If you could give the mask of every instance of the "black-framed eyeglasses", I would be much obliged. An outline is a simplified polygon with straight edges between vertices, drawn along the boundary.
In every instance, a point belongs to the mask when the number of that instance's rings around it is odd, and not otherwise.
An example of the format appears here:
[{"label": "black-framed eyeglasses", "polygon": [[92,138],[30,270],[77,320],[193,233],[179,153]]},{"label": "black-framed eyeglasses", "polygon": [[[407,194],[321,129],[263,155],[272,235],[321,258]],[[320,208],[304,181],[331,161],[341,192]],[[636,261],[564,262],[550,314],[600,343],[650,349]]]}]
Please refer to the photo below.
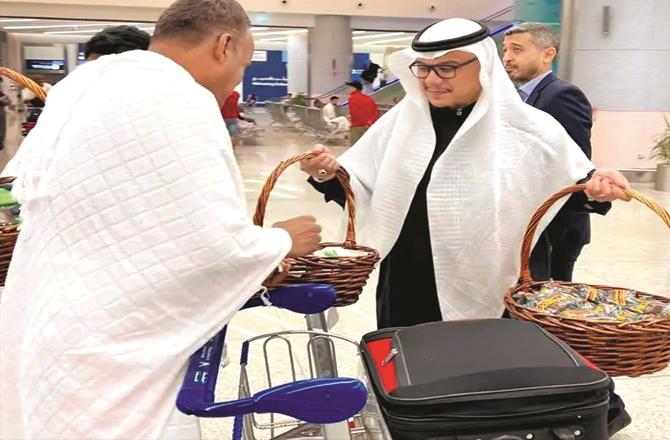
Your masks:
[{"label": "black-framed eyeglasses", "polygon": [[421,64],[417,61],[408,66],[413,75],[418,78],[423,79],[427,78],[432,70],[440,79],[450,79],[455,77],[457,69],[473,62],[477,60],[477,56],[460,64],[427,65]]}]

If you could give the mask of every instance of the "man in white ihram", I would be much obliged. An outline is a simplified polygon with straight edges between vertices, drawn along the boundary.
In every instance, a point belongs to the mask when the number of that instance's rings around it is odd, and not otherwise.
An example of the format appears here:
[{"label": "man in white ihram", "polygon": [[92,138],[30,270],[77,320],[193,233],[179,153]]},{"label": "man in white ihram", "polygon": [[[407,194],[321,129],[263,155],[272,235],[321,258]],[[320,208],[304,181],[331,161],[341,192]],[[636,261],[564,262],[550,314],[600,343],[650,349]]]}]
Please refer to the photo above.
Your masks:
[{"label": "man in white ihram", "polygon": [[189,356],[221,329],[286,255],[306,255],[317,248],[320,229],[312,217],[299,217],[263,230],[248,219],[241,179],[219,108],[241,78],[254,50],[249,20],[241,6],[233,0],[177,0],[160,18],[149,50],[106,56],[79,68],[53,88],[44,112],[7,172],[17,176],[14,189],[25,218],[12,261],[0,309],[0,439],[199,439],[198,419],[177,413],[175,400]]},{"label": "man in white ihram", "polygon": [[322,112],[324,119],[329,126],[334,128],[339,131],[349,131],[350,125],[348,118],[344,116],[338,116],[336,109],[339,105],[339,97],[335,96],[330,96],[330,102],[322,108]]}]

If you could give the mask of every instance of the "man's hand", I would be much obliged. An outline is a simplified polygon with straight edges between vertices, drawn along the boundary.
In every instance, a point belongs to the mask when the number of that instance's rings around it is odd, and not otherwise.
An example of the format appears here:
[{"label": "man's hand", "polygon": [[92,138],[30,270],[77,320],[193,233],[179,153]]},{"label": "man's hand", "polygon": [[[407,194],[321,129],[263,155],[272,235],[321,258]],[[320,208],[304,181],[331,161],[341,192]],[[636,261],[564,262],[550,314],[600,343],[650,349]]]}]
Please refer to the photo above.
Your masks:
[{"label": "man's hand", "polygon": [[311,216],[302,216],[275,223],[273,227],[286,230],[290,235],[292,242],[292,247],[288,255],[290,257],[300,257],[310,254],[319,248],[321,227],[316,222],[315,218]]},{"label": "man's hand", "polygon": [[337,162],[336,158],[332,152],[325,146],[318,144],[310,151],[316,156],[311,159],[305,159],[301,161],[301,169],[312,177],[321,181],[329,180],[335,177],[336,172],[340,166]]},{"label": "man's hand", "polygon": [[614,170],[596,170],[593,174],[591,178],[586,184],[585,192],[588,198],[600,202],[605,202],[619,200],[629,201],[632,199],[624,193],[622,189],[630,189],[630,185],[626,178],[619,172]]}]

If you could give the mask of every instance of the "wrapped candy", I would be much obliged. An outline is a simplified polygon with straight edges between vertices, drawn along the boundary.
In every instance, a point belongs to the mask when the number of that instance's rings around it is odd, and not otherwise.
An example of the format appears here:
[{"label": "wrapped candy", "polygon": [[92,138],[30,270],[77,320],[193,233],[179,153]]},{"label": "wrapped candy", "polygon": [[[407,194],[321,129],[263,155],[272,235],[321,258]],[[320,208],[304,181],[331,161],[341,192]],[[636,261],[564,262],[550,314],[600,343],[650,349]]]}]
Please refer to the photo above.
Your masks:
[{"label": "wrapped candy", "polygon": [[339,257],[359,257],[364,256],[368,253],[362,251],[335,246],[331,246],[315,251],[312,255],[320,257],[338,258]]},{"label": "wrapped candy", "polygon": [[627,289],[599,288],[587,285],[567,285],[548,282],[533,290],[515,293],[515,298],[520,305],[554,315],[567,318],[596,320],[600,321],[633,322],[650,319],[661,319],[670,317],[670,305],[648,295],[640,294],[636,291]]}]

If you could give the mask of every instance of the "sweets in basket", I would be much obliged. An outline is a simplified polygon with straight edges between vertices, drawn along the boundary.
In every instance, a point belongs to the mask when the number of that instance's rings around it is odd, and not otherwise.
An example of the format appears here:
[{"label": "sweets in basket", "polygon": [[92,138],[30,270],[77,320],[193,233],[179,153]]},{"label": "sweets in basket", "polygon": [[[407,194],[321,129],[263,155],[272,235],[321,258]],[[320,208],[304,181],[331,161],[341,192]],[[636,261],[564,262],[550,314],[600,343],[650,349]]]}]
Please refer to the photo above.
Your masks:
[{"label": "sweets in basket", "polygon": [[4,286],[8,270],[19,233],[20,227],[20,220],[18,217],[18,206],[7,188],[15,178],[12,177],[0,177],[0,272],[0,286]]},{"label": "sweets in basket", "polygon": [[[377,251],[371,248],[357,245],[355,234],[355,201],[348,177],[344,171],[340,170],[336,176],[344,188],[348,218],[346,241],[342,243],[321,243],[318,251],[313,254],[298,258],[285,258],[290,267],[284,284],[322,283],[332,285],[336,291],[337,295],[335,306],[346,306],[356,302],[369,276],[379,259],[379,255]],[[267,203],[271,192],[279,176],[290,166],[311,157],[311,153],[305,153],[281,162],[268,178],[260,194],[253,220],[256,225],[263,226]]]},{"label": "sweets in basket", "polygon": [[[506,293],[505,305],[512,318],[534,322],[553,333],[597,366],[612,376],[638,376],[662,370],[670,364],[670,298],[639,292],[626,288],[551,281],[540,282],[532,280],[529,264],[532,242],[540,221],[554,203],[567,195],[584,190],[585,185],[575,185],[556,194],[543,204],[533,216],[526,231],[521,252],[521,275],[519,283]],[[660,216],[670,229],[670,214],[655,201],[633,190],[624,190],[628,195],[647,206]]]},{"label": "sweets in basket", "polygon": [[[20,227],[18,222],[6,221],[0,221],[0,286],[4,286],[7,273],[19,232]],[[0,75],[26,87],[32,91],[36,97],[45,102],[46,96],[44,90],[35,82],[21,74],[6,68],[0,66]],[[14,177],[2,177],[0,180],[0,185],[7,185],[14,181]]]}]

